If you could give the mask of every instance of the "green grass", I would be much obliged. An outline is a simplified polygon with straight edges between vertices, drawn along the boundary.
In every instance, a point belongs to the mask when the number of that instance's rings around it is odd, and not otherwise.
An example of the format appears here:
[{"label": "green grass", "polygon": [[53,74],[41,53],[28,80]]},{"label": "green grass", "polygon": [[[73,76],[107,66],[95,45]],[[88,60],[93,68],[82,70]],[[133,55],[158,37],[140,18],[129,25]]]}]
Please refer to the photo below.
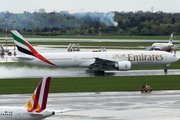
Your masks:
[{"label": "green grass", "polygon": [[[170,36],[171,35],[167,36],[103,36],[102,34],[101,39],[140,39],[155,40],[169,40]],[[78,37],[77,35],[71,36],[65,36],[67,35],[61,36],[44,36],[28,35],[22,35],[26,38],[72,38],[77,39]],[[80,34],[80,39],[99,39],[99,38],[98,34],[97,36],[81,36]],[[179,40],[180,40],[180,36],[176,36],[176,39]],[[2,34],[1,33],[0,37],[5,37],[5,33],[4,35]],[[10,34],[8,34],[8,37],[12,37],[12,35]]]},{"label": "green grass", "polygon": [[[133,42],[135,43],[129,42],[103,42],[102,41],[101,46],[126,46],[130,47],[134,46],[138,47],[139,46],[150,46],[154,43],[152,42]],[[71,43],[78,44],[78,42],[31,42],[29,43],[36,45],[34,44],[38,45],[36,44],[41,45],[69,45]],[[97,46],[98,48],[99,44],[98,42],[80,42],[80,47],[83,46]]]},{"label": "green grass", "polygon": [[[52,78],[50,88],[50,93],[54,93],[73,92],[89,92],[116,91],[140,91],[140,88],[142,84],[147,84],[151,85],[152,89],[155,90],[180,90],[180,79],[179,81],[180,76],[179,75],[175,75],[169,76],[164,75],[162,76],[130,76],[110,77],[95,77],[75,78]],[[1,79],[0,82],[0,94],[18,94],[33,93],[33,92],[38,84],[40,82],[41,78],[28,78],[24,79]]]},{"label": "green grass", "polygon": [[[134,43],[130,42],[101,42],[101,46],[126,46],[131,47],[146,46],[150,46],[155,42],[132,42]],[[67,46],[71,43],[77,44],[79,43],[74,41],[72,42],[64,42],[64,41],[62,42],[58,41],[60,42],[55,41],[49,42],[50,41],[46,42],[41,42],[37,41],[39,42],[29,42],[32,46],[39,45],[67,45]],[[99,42],[80,42],[80,47],[83,46],[97,46],[97,47],[99,46]],[[12,44],[13,46],[14,42],[8,42],[8,44]],[[1,44],[3,44],[2,42]],[[5,42],[4,43],[5,45]]]}]

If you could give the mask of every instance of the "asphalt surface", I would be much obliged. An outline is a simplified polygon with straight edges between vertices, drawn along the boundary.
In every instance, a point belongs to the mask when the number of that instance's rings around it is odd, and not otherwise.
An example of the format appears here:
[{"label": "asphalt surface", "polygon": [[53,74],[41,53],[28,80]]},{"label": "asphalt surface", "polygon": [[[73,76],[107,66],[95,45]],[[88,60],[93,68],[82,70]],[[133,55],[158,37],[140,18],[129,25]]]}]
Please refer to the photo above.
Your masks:
[{"label": "asphalt surface", "polygon": [[[1,70],[0,79],[9,78],[40,78],[46,76],[50,76],[56,78],[77,77],[91,77],[102,76],[102,75],[96,75],[92,73],[85,73],[85,71],[86,69],[77,68],[57,69],[52,69],[44,68],[32,67],[30,68],[25,66],[23,67],[10,67],[0,66],[0,72]],[[163,69],[161,70],[139,70],[121,71],[105,71],[105,75],[103,75],[104,76],[139,76],[156,75],[180,75],[180,69],[169,69],[167,73],[166,72],[165,74]]]},{"label": "asphalt surface", "polygon": [[[47,120],[108,120],[179,120],[180,102],[180,91],[153,91],[150,93],[142,93],[140,91],[136,92],[100,92],[78,93],[58,93],[54,94],[50,93],[49,96],[47,108],[51,110],[57,112],[54,116],[47,118]],[[21,78],[34,77],[41,78],[45,76],[58,77],[94,77],[94,74],[86,74],[84,69],[78,68],[56,69],[41,68],[35,67],[30,68],[25,66],[23,67],[17,67],[9,66],[11,67],[0,66],[0,72],[1,70],[0,78]],[[30,98],[31,94],[13,94],[11,95],[0,95],[0,105],[3,106],[7,105],[8,106],[24,106]],[[139,76],[144,75],[142,76],[149,75],[165,75],[164,70],[131,70],[126,72],[122,71],[106,71],[104,76]],[[174,70],[172,69],[168,71],[167,75],[180,75],[180,69],[176,69]],[[0,59],[0,62],[12,62],[10,56],[3,56],[5,57]],[[62,110],[71,110],[63,113],[58,113],[58,112]],[[38,51],[44,51],[41,47]]]},{"label": "asphalt surface", "polygon": [[[60,93],[54,94],[50,93],[48,98],[47,109],[55,111],[57,114],[46,119],[49,120],[179,120],[180,102],[180,90],[176,91],[172,90],[173,91],[153,91],[150,93],[141,93],[140,91],[134,92],[100,92],[78,93]],[[23,94],[25,95],[17,94],[18,95],[12,94],[14,95],[0,95],[0,105],[15,106],[22,106],[26,104],[30,97],[30,94]],[[63,109],[64,110],[71,110],[63,113],[57,113]]]}]

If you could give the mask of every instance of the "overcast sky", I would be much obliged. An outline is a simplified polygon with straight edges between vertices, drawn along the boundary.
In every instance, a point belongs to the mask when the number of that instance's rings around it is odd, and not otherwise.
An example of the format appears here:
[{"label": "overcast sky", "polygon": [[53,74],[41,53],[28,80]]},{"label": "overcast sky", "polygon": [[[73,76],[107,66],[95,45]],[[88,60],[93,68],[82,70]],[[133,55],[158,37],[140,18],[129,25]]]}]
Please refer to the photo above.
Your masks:
[{"label": "overcast sky", "polygon": [[153,8],[153,12],[159,11],[175,13],[180,12],[180,0],[0,0],[0,12],[8,11],[14,13],[22,13],[25,11],[27,11],[32,13],[39,10],[39,9],[44,8],[46,12],[50,12],[54,11],[58,12],[63,11],[69,11],[70,13],[85,12],[104,12],[106,13],[110,11],[117,11],[119,12],[124,11],[126,12],[133,11],[133,12],[141,10],[144,11],[151,11],[152,6]]}]

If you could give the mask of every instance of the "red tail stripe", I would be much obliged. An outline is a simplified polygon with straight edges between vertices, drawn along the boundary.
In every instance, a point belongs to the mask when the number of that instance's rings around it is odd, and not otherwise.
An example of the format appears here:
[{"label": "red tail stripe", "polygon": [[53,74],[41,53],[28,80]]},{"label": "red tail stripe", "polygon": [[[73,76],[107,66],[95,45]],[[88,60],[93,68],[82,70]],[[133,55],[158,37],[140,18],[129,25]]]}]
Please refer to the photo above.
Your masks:
[{"label": "red tail stripe", "polygon": [[56,65],[52,63],[45,58],[40,54],[30,45],[25,41],[23,40],[28,47],[35,56],[39,59],[51,65],[56,66]]},{"label": "red tail stripe", "polygon": [[42,112],[44,109],[39,109],[41,110],[35,111],[38,113]]},{"label": "red tail stripe", "polygon": [[32,112],[36,109],[30,109],[32,110],[28,110],[28,112]]},{"label": "red tail stripe", "polygon": [[40,84],[39,84],[35,94],[36,94],[35,100],[34,103],[33,109],[36,109],[37,108],[39,99],[41,87],[42,86],[42,82],[41,80]]},{"label": "red tail stripe", "polygon": [[44,93],[42,105],[42,107],[41,107],[43,110],[46,109],[47,100],[48,96],[49,89],[51,77],[48,77],[46,81],[46,83]]}]

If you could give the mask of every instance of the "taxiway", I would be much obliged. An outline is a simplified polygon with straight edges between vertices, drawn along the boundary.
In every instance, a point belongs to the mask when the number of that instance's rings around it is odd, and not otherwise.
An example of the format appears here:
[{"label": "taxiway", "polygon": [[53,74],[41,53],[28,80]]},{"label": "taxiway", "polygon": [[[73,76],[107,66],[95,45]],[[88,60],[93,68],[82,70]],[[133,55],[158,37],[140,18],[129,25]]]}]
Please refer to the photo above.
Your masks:
[{"label": "taxiway", "polygon": [[[56,113],[54,116],[47,118],[47,120],[104,120],[179,120],[180,102],[180,90],[175,91],[173,90],[171,91],[153,91],[150,93],[141,93],[140,91],[134,92],[100,92],[78,93],[59,93],[49,94],[47,109],[54,110]],[[0,95],[0,105],[16,106],[20,106],[25,105],[30,97],[30,94],[23,95],[19,94],[15,94],[11,95]],[[71,110],[64,113],[57,113],[62,109],[67,110],[65,109]]]}]

